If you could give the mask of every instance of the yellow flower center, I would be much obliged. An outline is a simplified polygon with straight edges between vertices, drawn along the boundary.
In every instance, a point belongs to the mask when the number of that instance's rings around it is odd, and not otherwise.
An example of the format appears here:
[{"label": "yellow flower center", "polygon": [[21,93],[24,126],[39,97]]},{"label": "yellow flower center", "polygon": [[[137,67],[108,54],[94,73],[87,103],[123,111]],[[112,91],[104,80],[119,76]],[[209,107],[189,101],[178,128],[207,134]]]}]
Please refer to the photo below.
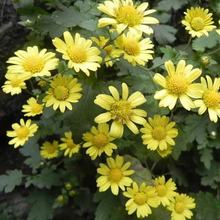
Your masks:
[{"label": "yellow flower center", "polygon": [[67,50],[67,52],[71,60],[75,63],[82,63],[86,61],[87,59],[87,54],[85,49],[84,48],[76,47],[69,47]]},{"label": "yellow flower center", "polygon": [[219,93],[215,91],[209,90],[205,92],[203,96],[203,100],[205,104],[208,108],[211,107],[217,107],[220,103],[220,93]]},{"label": "yellow flower center", "polygon": [[153,138],[159,141],[164,139],[166,136],[166,131],[164,127],[160,126],[156,127],[155,127],[152,132],[152,134]]},{"label": "yellow flower center", "polygon": [[56,146],[55,146],[51,144],[52,145],[47,146],[46,150],[48,154],[52,154],[55,153],[56,149]]},{"label": "yellow flower center", "polygon": [[110,55],[113,49],[113,46],[109,45],[110,46],[106,46],[104,49],[107,55]]},{"label": "yellow flower center", "polygon": [[67,148],[72,149],[76,147],[76,144],[72,141],[74,140],[70,139],[66,141],[67,147]]},{"label": "yellow flower center", "polygon": [[196,17],[192,19],[191,24],[191,25],[194,30],[198,31],[203,29],[205,25],[204,19],[200,17]]},{"label": "yellow flower center", "polygon": [[23,81],[20,79],[14,78],[16,79],[12,79],[10,82],[12,87],[20,87],[20,83]]},{"label": "yellow flower center", "polygon": [[56,99],[61,101],[67,99],[69,95],[69,89],[64,86],[56,86],[58,87],[54,88],[53,92]]},{"label": "yellow flower center", "polygon": [[42,106],[41,105],[37,103],[33,103],[32,105],[31,103],[31,109],[32,113],[37,113],[41,112],[42,108]]},{"label": "yellow flower center", "polygon": [[181,213],[185,210],[185,204],[182,202],[176,202],[175,207],[175,211],[180,214]]},{"label": "yellow flower center", "polygon": [[134,39],[126,39],[125,41],[124,39],[123,46],[123,50],[129,55],[133,56],[137,56],[140,52],[140,48],[138,42]]},{"label": "yellow flower center", "polygon": [[139,205],[144,205],[146,203],[147,199],[146,193],[145,195],[143,192],[139,192],[135,194],[134,198],[134,202]]},{"label": "yellow flower center", "polygon": [[143,17],[143,15],[138,12],[133,6],[129,5],[125,5],[120,7],[119,7],[116,13],[116,19],[119,23],[123,23],[129,25],[127,26],[132,27],[141,24]]},{"label": "yellow flower center", "polygon": [[26,127],[21,127],[16,130],[16,134],[19,139],[22,139],[27,137],[29,133],[29,129]]},{"label": "yellow flower center", "polygon": [[167,188],[163,185],[157,185],[156,188],[157,194],[161,197],[165,196],[167,192]]},{"label": "yellow flower center", "polygon": [[117,168],[113,168],[112,170],[111,168],[110,175],[110,179],[114,182],[118,182],[122,179],[123,175],[122,171],[120,170],[122,169]]},{"label": "yellow flower center", "polygon": [[178,96],[185,93],[186,92],[188,87],[188,83],[186,79],[181,75],[176,75],[178,74],[170,76],[167,80],[167,88],[170,92],[172,94],[178,95]]},{"label": "yellow flower center", "polygon": [[109,142],[109,140],[106,134],[105,134],[102,133],[98,134],[93,137],[93,141],[92,141],[94,145],[95,146],[99,148],[106,146]]},{"label": "yellow flower center", "polygon": [[28,57],[27,60],[26,58],[23,64],[23,66],[25,70],[25,71],[30,72],[34,74],[35,73],[41,72],[44,66],[44,62],[41,57],[37,56],[30,56],[32,57]]}]

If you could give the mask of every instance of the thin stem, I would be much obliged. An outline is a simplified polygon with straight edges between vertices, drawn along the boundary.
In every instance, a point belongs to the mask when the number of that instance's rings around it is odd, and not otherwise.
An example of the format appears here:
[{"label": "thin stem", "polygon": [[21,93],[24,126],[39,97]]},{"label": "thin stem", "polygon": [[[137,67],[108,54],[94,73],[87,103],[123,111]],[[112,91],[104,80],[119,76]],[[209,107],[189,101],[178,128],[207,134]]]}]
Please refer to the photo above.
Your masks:
[{"label": "thin stem", "polygon": [[206,54],[209,55],[214,54],[220,50],[220,47],[216,49],[212,51],[211,51],[208,53]]},{"label": "thin stem", "polygon": [[189,46],[192,40],[192,37],[190,37],[186,45],[182,50],[186,50]]},{"label": "thin stem", "polygon": [[41,76],[40,78],[39,76],[40,79],[49,83],[52,82],[50,80],[46,78]]},{"label": "thin stem", "polygon": [[118,56],[120,57],[116,57],[108,60],[103,61],[103,63],[105,63],[116,60],[122,57],[123,56]]}]

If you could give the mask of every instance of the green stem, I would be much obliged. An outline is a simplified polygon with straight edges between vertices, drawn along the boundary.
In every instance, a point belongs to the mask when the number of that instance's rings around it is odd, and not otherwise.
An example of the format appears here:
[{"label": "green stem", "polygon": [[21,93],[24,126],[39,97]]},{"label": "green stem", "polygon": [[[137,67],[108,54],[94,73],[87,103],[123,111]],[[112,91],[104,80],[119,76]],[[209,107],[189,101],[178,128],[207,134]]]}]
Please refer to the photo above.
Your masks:
[{"label": "green stem", "polygon": [[220,50],[220,47],[216,49],[212,51],[211,50],[208,54],[207,52],[207,55],[211,55],[214,54]]},{"label": "green stem", "polygon": [[189,46],[192,40],[192,37],[190,37],[186,45],[182,50],[186,50]]}]

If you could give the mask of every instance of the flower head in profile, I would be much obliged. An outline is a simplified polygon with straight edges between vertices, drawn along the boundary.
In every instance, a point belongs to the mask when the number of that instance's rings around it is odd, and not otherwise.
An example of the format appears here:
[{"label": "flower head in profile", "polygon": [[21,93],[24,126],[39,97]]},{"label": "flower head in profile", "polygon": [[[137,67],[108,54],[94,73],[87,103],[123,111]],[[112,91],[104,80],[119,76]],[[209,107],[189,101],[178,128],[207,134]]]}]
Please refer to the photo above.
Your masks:
[{"label": "flower head in profile", "polygon": [[209,117],[211,121],[216,122],[217,122],[219,117],[220,117],[220,78],[215,78],[212,82],[212,79],[207,74],[206,79],[203,77],[201,77],[201,81],[202,89],[199,97],[198,98],[200,99],[193,101],[195,102],[195,106],[199,108],[198,111],[198,112],[200,115],[204,113],[207,109],[208,111]]},{"label": "flower head in profile", "polygon": [[70,32],[66,31],[63,33],[64,39],[64,41],[59,38],[57,38],[53,39],[53,43],[56,48],[57,51],[63,54],[63,59],[68,60],[68,66],[69,68],[73,68],[77,73],[81,70],[83,72],[88,76],[90,75],[90,71],[95,71],[100,67],[101,57],[99,56],[100,52],[97,47],[92,47],[92,41],[81,37],[79,33],[75,33],[74,39]]},{"label": "flower head in profile", "polygon": [[8,59],[7,63],[12,64],[8,66],[8,70],[13,72],[15,73],[22,74],[26,79],[30,79],[32,77],[45,76],[49,76],[51,75],[50,71],[55,69],[58,64],[58,60],[59,59],[55,58],[55,53],[49,52],[45,49],[39,51],[38,47],[36,46],[32,46],[34,47],[27,47],[27,50],[19,50],[15,52],[15,56]]},{"label": "flower head in profile", "polygon": [[163,158],[164,158],[171,154],[173,150],[173,146],[169,145],[168,144],[167,149],[161,150],[159,149],[161,148],[157,148],[157,153]]},{"label": "flower head in profile", "polygon": [[187,195],[185,194],[177,194],[171,203],[168,205],[167,209],[172,212],[171,215],[171,220],[181,220],[192,219],[190,218],[194,215],[193,214],[191,210],[192,209],[194,209],[196,207],[195,200]]},{"label": "flower head in profile", "polygon": [[152,49],[154,46],[150,38],[146,38],[142,39],[142,34],[135,31],[130,31],[120,36],[116,41],[116,46],[120,49],[123,56],[128,62],[135,66],[136,64],[144,66],[148,61],[153,59],[152,53],[153,55],[154,51]]},{"label": "flower head in profile", "polygon": [[9,141],[10,146],[11,145],[14,145],[14,148],[16,148],[20,146],[22,146],[28,141],[31,136],[32,138],[38,129],[38,126],[31,121],[30,119],[25,122],[24,119],[20,119],[20,124],[16,123],[12,124],[13,131],[7,131],[7,136],[13,138],[13,139]]},{"label": "flower head in profile", "polygon": [[23,113],[25,113],[24,116],[30,117],[42,114],[43,106],[42,104],[38,103],[36,99],[32,97],[27,100],[27,104],[22,106],[23,109],[22,110]]},{"label": "flower head in profile", "polygon": [[135,182],[133,182],[132,187],[127,187],[127,190],[122,194],[126,197],[130,199],[125,204],[128,215],[134,214],[132,213],[136,212],[137,218],[144,218],[151,214],[152,212],[151,207],[155,208],[159,206],[160,202],[157,197],[157,194],[154,187],[150,186],[148,186],[144,183],[143,183],[140,185],[139,185]]},{"label": "flower head in profile", "polygon": [[49,142],[47,140],[46,143],[45,141],[41,147],[40,152],[41,157],[45,159],[52,159],[58,157],[59,151],[59,145],[58,141]]},{"label": "flower head in profile", "polygon": [[163,151],[168,149],[169,145],[175,145],[175,141],[173,140],[178,134],[178,130],[173,126],[175,126],[175,122],[170,122],[168,117],[164,116],[156,115],[152,118],[148,118],[148,122],[145,123],[143,129],[142,127],[141,131],[143,134],[142,138],[143,140],[143,144],[148,146],[146,147],[151,150],[155,150],[159,149]]},{"label": "flower head in profile", "polygon": [[98,124],[98,126],[96,127],[94,126],[92,127],[90,132],[87,132],[83,134],[83,140],[86,141],[83,145],[83,147],[88,148],[86,152],[91,158],[93,160],[95,159],[103,153],[104,153],[108,156],[111,156],[114,149],[117,149],[117,146],[113,143],[112,142],[115,138],[110,135],[109,132],[109,125],[105,123],[103,124]]},{"label": "flower head in profile", "polygon": [[46,95],[43,100],[43,102],[45,102],[46,107],[53,106],[53,109],[56,110],[59,108],[61,112],[64,112],[66,108],[70,110],[72,110],[72,104],[70,103],[77,103],[81,97],[82,96],[80,92],[81,92],[82,88],[80,83],[78,83],[77,79],[72,77],[71,75],[65,75],[57,74],[53,79],[50,84],[50,88],[49,89],[46,93]]},{"label": "flower head in profile", "polygon": [[135,134],[139,134],[139,131],[135,123],[143,125],[147,121],[143,118],[148,114],[144,110],[136,109],[136,107],[146,102],[146,100],[142,93],[138,91],[135,92],[129,96],[129,91],[128,87],[126,83],[122,83],[122,94],[121,98],[118,91],[114,86],[109,86],[109,90],[112,95],[101,94],[97,95],[95,101],[93,102],[108,111],[101,114],[96,117],[95,120],[96,123],[105,123],[113,119],[110,130],[110,134],[114,137],[122,137],[124,130],[124,124]]},{"label": "flower head in profile", "polygon": [[182,23],[185,27],[185,28],[189,33],[192,37],[200,37],[203,35],[204,35],[208,36],[208,32],[212,31],[212,30],[217,27],[213,25],[214,21],[213,23],[212,13],[209,13],[209,11],[210,10],[199,7],[192,7],[185,12],[184,11],[185,17],[183,21],[182,19]]},{"label": "flower head in profile", "polygon": [[98,9],[102,12],[108,16],[108,17],[103,18],[99,19],[98,25],[100,28],[105,27],[110,25],[112,28],[116,29],[118,33],[120,33],[128,27],[129,30],[136,30],[139,32],[143,32],[147,34],[151,34],[153,33],[153,29],[148,25],[152,24],[156,24],[160,22],[155,18],[148,15],[152,14],[157,10],[150,9],[152,10],[147,10],[149,4],[146,2],[139,5],[135,5],[132,0],[108,0],[103,3],[99,4]]},{"label": "flower head in profile", "polygon": [[97,180],[97,187],[99,187],[99,191],[101,192],[105,191],[109,188],[111,188],[111,190],[114,195],[118,195],[119,191],[119,188],[124,191],[126,186],[130,186],[132,182],[132,180],[129,176],[133,174],[135,172],[132,170],[127,169],[131,166],[131,162],[126,162],[124,161],[124,157],[117,155],[115,159],[111,157],[106,159],[107,164],[103,164],[103,163],[100,164],[98,170],[97,168],[97,173],[101,174],[101,175]]},{"label": "flower head in profile", "polygon": [[199,83],[191,83],[195,80],[202,74],[201,70],[197,68],[194,70],[192,65],[186,65],[186,63],[183,59],[178,62],[176,69],[172,61],[165,62],[165,67],[168,75],[165,77],[158,73],[156,73],[153,80],[163,88],[162,90],[156,92],[154,98],[160,100],[159,105],[161,107],[169,107],[170,110],[174,108],[178,99],[182,105],[186,110],[190,110],[192,108],[196,108],[191,98],[198,98],[200,94],[201,87]]}]

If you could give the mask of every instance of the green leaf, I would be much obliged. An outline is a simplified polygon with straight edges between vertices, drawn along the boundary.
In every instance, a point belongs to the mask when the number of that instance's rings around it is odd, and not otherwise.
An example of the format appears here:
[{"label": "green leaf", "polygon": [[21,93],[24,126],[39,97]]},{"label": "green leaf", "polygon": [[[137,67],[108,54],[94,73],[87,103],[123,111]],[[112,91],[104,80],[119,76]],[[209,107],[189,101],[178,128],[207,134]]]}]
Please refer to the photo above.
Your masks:
[{"label": "green leaf", "polygon": [[97,20],[91,19],[87,20],[85,20],[79,24],[80,27],[87,30],[91,31],[95,31],[97,28]]},{"label": "green leaf", "polygon": [[210,169],[212,160],[213,160],[213,153],[212,149],[206,149],[208,148],[201,150],[200,153],[201,154],[200,159],[202,163],[203,161],[204,166],[208,169]]},{"label": "green leaf", "polygon": [[182,1],[176,0],[163,0],[159,2],[157,6],[158,11],[159,10],[166,11],[170,11],[172,9],[176,10],[180,9],[180,8],[188,3],[188,0],[180,0]]}]

